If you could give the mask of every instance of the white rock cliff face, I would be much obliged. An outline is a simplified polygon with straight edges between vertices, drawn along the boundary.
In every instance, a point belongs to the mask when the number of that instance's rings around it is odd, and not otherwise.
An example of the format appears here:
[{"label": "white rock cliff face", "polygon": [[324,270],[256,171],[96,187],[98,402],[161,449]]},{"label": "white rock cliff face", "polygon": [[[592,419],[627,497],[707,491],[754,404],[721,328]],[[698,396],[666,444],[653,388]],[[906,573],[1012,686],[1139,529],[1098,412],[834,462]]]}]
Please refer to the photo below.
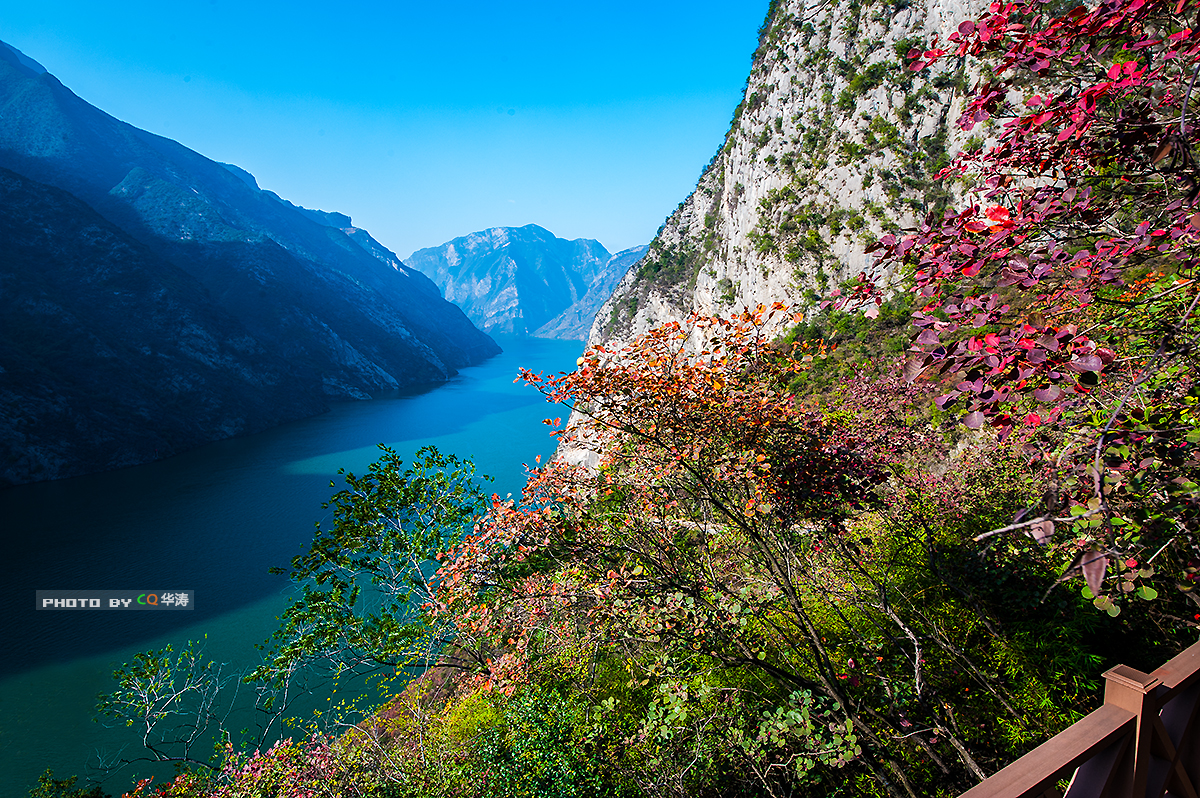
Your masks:
[{"label": "white rock cliff face", "polygon": [[961,113],[963,93],[973,81],[952,58],[918,75],[909,70],[907,52],[914,47],[925,49],[935,33],[942,40],[983,7],[977,0],[927,0],[922,4],[860,0],[836,3],[775,0],[763,26],[744,95],[724,143],[692,193],[664,223],[645,258],[632,268],[596,317],[589,343],[613,346],[664,322],[684,319],[693,312],[710,315],[776,301],[803,307],[872,265],[864,249],[885,232],[911,226],[931,212],[939,212],[952,197],[931,179],[966,140],[955,123]]}]

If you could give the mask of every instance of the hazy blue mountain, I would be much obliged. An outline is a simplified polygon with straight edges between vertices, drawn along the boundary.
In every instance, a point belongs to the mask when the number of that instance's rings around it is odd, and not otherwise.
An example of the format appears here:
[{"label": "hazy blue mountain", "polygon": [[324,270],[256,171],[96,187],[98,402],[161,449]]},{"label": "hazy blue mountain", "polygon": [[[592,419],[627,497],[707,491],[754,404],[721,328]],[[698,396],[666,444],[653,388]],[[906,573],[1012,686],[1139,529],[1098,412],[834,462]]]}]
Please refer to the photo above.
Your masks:
[{"label": "hazy blue mountain", "polygon": [[[82,101],[34,61],[7,45],[0,46],[0,166],[13,172],[5,178],[16,186],[17,176],[68,192],[51,202],[33,204],[27,214],[9,206],[4,213],[46,230],[93,229],[102,218],[105,231],[141,253],[121,278],[154,296],[88,295],[91,301],[121,305],[162,298],[154,280],[178,286],[180,272],[193,281],[188,291],[167,295],[181,318],[213,318],[226,333],[209,335],[215,341],[237,341],[258,360],[239,362],[246,384],[211,377],[179,381],[196,394],[185,401],[176,395],[144,393],[137,424],[117,412],[108,430],[113,456],[92,458],[91,463],[117,465],[164,455],[205,437],[184,423],[186,415],[213,426],[215,438],[237,434],[321,409],[324,399],[360,398],[404,386],[445,381],[460,368],[499,353],[499,347],[441,294],[427,277],[410,268],[344,215],[300,208],[261,188],[249,172],[209,160],[175,142],[127,125]],[[70,312],[28,316],[22,341],[10,338],[0,361],[6,377],[19,360],[26,380],[39,368],[61,377],[64,371],[45,360],[55,349],[21,347],[66,330],[77,340],[107,340],[114,331],[93,325],[114,324],[121,315],[103,312],[89,314]],[[23,288],[45,298],[37,302],[72,309],[84,291],[57,253],[53,236],[28,239],[22,267],[44,273],[45,282]],[[132,355],[143,350],[166,351],[169,328],[133,324],[146,339],[107,347],[117,354],[106,379],[133,384],[146,377],[147,360]],[[4,408],[28,440],[50,441],[51,429],[69,435],[63,425],[36,428],[47,415],[26,407]],[[88,390],[67,391],[51,379],[46,395],[58,392],[63,416],[92,417]],[[296,402],[276,396],[277,412],[255,415],[249,409],[267,395],[252,386],[259,380],[287,385]],[[85,260],[74,266],[99,273],[113,269],[81,240],[71,244]],[[229,409],[229,423],[211,414],[174,412],[191,400]],[[140,454],[116,454],[126,442],[156,438],[170,445],[139,448]],[[47,464],[36,478],[65,474]],[[57,451],[70,449],[66,440],[44,444]],[[135,278],[137,270],[151,269],[158,278]],[[71,349],[81,362],[87,349]]]},{"label": "hazy blue mountain", "polygon": [[230,314],[219,307],[198,281],[123,232],[72,195],[0,168],[0,319],[0,481],[2,485],[69,476],[140,463],[213,440],[262,429],[324,410],[322,392],[298,376],[287,362],[267,350]]},{"label": "hazy blue mountain", "polygon": [[28,177],[70,191],[153,250],[199,279],[219,302],[268,347],[312,372],[330,397],[354,397],[403,385],[444,380],[461,367],[500,351],[456,307],[435,297],[408,270],[388,265],[336,226],[349,217],[300,209],[262,189],[241,169],[239,174],[174,142],[122,123],[78,98],[52,76],[22,65],[12,48],[0,48],[0,164]]},{"label": "hazy blue mountain", "polygon": [[631,266],[643,257],[648,250],[648,246],[644,245],[620,251],[611,256],[605,266],[589,287],[585,295],[533,332],[534,337],[576,340],[586,341],[595,318],[602,305],[606,302]]},{"label": "hazy blue mountain", "polygon": [[372,237],[366,230],[354,227],[351,217],[345,214],[305,208],[283,199],[273,192],[260,189],[254,176],[236,165],[223,163],[222,166],[237,176],[254,189],[272,197],[285,206],[298,212],[321,225],[338,228],[367,252],[396,270],[400,271],[413,280],[416,289],[441,297],[441,291],[423,272],[407,267],[396,253],[386,248]]},{"label": "hazy blue mountain", "polygon": [[416,251],[405,262],[431,277],[449,301],[457,303],[478,327],[488,332],[584,339],[591,321],[579,328],[559,316],[590,295],[594,298],[602,289],[592,289],[610,282],[613,271],[628,269],[628,263],[613,257],[599,242],[588,239],[564,240],[537,225],[516,228],[499,227],[462,236],[440,246]]}]

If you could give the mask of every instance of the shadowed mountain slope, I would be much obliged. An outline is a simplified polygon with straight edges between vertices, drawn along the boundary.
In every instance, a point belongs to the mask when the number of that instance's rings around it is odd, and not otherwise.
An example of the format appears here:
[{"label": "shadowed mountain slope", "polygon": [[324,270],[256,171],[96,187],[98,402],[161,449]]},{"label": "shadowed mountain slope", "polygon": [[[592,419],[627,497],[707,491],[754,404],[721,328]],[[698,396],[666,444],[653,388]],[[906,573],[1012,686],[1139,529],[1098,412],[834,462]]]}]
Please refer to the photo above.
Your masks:
[{"label": "shadowed mountain slope", "polygon": [[[366,398],[374,392],[445,381],[460,367],[477,363],[501,350],[456,307],[442,298],[434,285],[363,231],[352,227],[349,216],[300,208],[259,187],[250,173],[208,159],[173,141],[125,124],[83,101],[32,60],[7,45],[0,46],[0,168],[70,194],[23,210],[10,203],[4,210],[11,225],[19,217],[34,228],[76,231],[106,222],[105,234],[141,253],[128,267],[166,275],[168,265],[193,278],[194,286],[172,300],[184,315],[211,316],[246,340],[269,373],[302,401],[281,401],[277,420],[318,411],[326,399]],[[46,301],[72,308],[80,287],[55,249],[83,246],[67,232],[61,246],[52,238],[29,238],[21,268],[44,272]],[[179,419],[147,398],[142,428],[110,426],[113,447],[153,434],[179,442],[165,449],[179,450],[186,440],[215,437],[186,435],[174,427]],[[45,352],[10,344],[0,368],[19,360],[28,369],[56,370]],[[70,316],[78,321],[77,338],[106,340],[115,331],[87,326],[111,323],[118,315],[99,313]],[[139,453],[92,461],[98,468],[143,461],[164,455],[164,447],[143,446]],[[269,426],[268,414],[255,423],[217,425],[220,437]],[[132,356],[121,363],[129,382],[141,380],[146,362]],[[28,479],[50,478],[78,471],[66,465],[30,470]],[[134,326],[147,336],[139,345],[158,352],[163,342],[152,337],[163,329]],[[89,415],[87,391],[78,393],[68,411]],[[223,398],[196,396],[196,401],[240,404],[232,392]],[[18,407],[24,429],[35,431],[30,408]],[[113,266],[84,260],[77,268],[103,271]],[[206,395],[214,382],[192,382],[189,389]],[[50,448],[68,451],[73,442],[63,439]],[[152,292],[153,279],[137,283]],[[120,307],[106,296],[92,299]],[[43,221],[36,217],[39,208],[50,215]],[[97,256],[84,246],[80,257]]]},{"label": "shadowed mountain slope", "polygon": [[217,439],[255,431],[325,409],[320,390],[306,387],[286,361],[265,349],[235,318],[216,304],[197,280],[153,253],[70,194],[0,168],[0,241],[4,241],[4,257],[0,259],[0,446],[0,485],[69,476],[135,464]]}]

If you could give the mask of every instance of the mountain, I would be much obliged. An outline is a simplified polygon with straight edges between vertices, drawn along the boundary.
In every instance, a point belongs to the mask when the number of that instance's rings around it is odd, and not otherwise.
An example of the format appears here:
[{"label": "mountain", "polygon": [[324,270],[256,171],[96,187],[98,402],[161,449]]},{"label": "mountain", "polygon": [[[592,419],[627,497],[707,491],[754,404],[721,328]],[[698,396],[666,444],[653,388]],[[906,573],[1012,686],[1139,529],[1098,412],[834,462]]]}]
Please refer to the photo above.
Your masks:
[{"label": "mountain", "polygon": [[517,228],[499,227],[462,236],[440,246],[415,251],[405,263],[431,277],[449,301],[457,303],[476,325],[488,332],[583,340],[597,309],[634,259],[629,256],[635,249],[612,255],[598,242],[590,239],[564,240],[535,224]]},{"label": "mountain", "polygon": [[[162,294],[182,318],[209,318],[208,337],[254,354],[255,363],[215,358],[247,378],[240,383],[230,374],[186,382],[200,404],[225,405],[240,423],[214,423],[224,437],[319,411],[328,399],[364,398],[377,391],[444,381],[463,366],[479,362],[501,350],[456,307],[442,298],[435,285],[340,214],[300,208],[259,187],[249,172],[212,161],[174,142],[123,123],[81,100],[34,61],[6,44],[0,47],[0,162],[10,189],[1,212],[9,225],[28,224],[24,268],[45,273],[43,283],[21,282],[23,290],[65,310],[25,319],[34,328],[20,341],[10,336],[1,366],[8,375],[40,369],[59,378],[65,372],[49,360],[55,348],[21,349],[35,338],[108,341],[115,331],[95,326],[116,323],[113,314],[73,312],[83,297],[119,306],[118,300],[91,294],[78,274],[101,274],[116,268],[100,249],[86,247],[88,231],[103,230],[103,239],[140,254],[119,273],[120,280],[148,294],[127,301],[149,303],[169,285],[180,289]],[[137,424],[115,423],[108,428],[111,456],[88,459],[90,469],[147,461],[200,439],[169,406],[176,394],[159,390],[142,395],[143,418]],[[149,337],[107,347],[115,354],[114,386],[148,379],[140,350],[167,351],[173,333],[169,327],[135,324],[129,330]],[[37,447],[66,452],[70,442],[53,438],[66,428],[37,425],[48,416],[26,407],[5,410],[20,456],[38,460]],[[249,411],[272,392],[248,387],[260,378],[297,398],[258,416]],[[87,389],[55,395],[66,416],[93,417]],[[56,454],[58,465],[27,469],[16,481],[79,473]],[[81,386],[93,379],[82,350],[73,350]],[[55,248],[74,250],[85,259],[71,272]],[[23,191],[44,198],[23,210],[14,198]],[[33,237],[38,228],[64,232],[61,247],[53,237]],[[66,383],[50,381],[40,384],[48,397]],[[37,194],[50,187],[65,194]],[[167,446],[152,445],[151,439],[173,442]],[[250,392],[238,398],[238,384]]]},{"label": "mountain", "polygon": [[319,389],[306,389],[288,363],[259,344],[232,315],[220,308],[198,281],[119,229],[72,195],[0,168],[0,241],[4,241],[4,257],[0,259],[0,447],[0,485],[64,477],[139,463],[232,435],[253,432],[326,409]]},{"label": "mountain", "polygon": [[652,327],[699,312],[708,316],[775,300],[803,306],[871,265],[865,250],[879,235],[906,227],[945,206],[949,193],[931,179],[965,142],[954,123],[961,113],[961,96],[971,78],[946,61],[918,74],[908,70],[907,51],[939,35],[942,41],[981,6],[958,0],[935,3],[806,3],[801,0],[777,0],[763,25],[744,93],[723,144],[703,172],[697,186],[664,223],[645,257],[631,268],[595,319],[589,338],[592,344],[626,340]]},{"label": "mountain", "polygon": [[631,266],[642,258],[648,250],[647,244],[621,251],[611,256],[608,261],[582,297],[532,333],[532,337],[551,338],[570,340],[586,340],[592,325],[597,314]]},{"label": "mountain", "polygon": [[21,65],[10,48],[0,48],[0,166],[68,191],[171,262],[193,275],[263,343],[308,370],[332,398],[362,397],[372,391],[447,379],[460,366],[478,362],[500,350],[452,305],[432,296],[409,270],[376,257],[335,225],[349,220],[341,215],[315,215],[260,189],[226,167],[171,141],[122,123],[79,99],[48,73],[38,73]]}]

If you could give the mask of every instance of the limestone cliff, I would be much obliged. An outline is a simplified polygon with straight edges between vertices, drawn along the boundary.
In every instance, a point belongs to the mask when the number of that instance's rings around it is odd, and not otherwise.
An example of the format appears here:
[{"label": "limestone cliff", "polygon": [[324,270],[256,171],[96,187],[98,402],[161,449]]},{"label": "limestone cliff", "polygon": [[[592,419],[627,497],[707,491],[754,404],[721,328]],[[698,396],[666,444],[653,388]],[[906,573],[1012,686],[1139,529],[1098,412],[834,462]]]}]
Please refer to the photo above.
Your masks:
[{"label": "limestone cliff", "polygon": [[684,319],[693,311],[711,315],[775,300],[804,305],[870,265],[864,249],[882,233],[907,226],[944,206],[950,195],[930,179],[964,143],[955,125],[969,78],[957,64],[915,73],[908,69],[907,51],[928,42],[935,32],[943,39],[973,12],[967,0],[808,2],[804,0],[773,0],[760,34],[745,92],[722,147],[706,167],[697,186],[661,227],[646,256],[630,270],[597,316],[590,335],[592,344],[621,341],[666,321]]}]

